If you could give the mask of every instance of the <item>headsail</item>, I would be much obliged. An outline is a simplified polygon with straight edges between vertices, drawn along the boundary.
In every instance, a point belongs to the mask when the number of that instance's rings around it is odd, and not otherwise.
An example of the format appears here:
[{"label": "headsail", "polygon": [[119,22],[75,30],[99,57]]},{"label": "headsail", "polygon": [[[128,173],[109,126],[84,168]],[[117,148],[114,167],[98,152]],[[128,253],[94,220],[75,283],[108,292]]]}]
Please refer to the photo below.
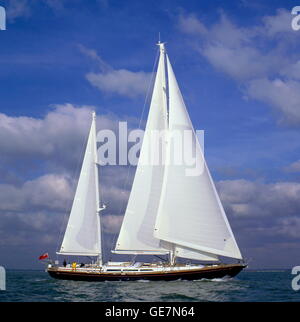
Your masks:
[{"label": "headsail", "polygon": [[[216,255],[226,256],[241,259],[241,255],[232,232],[216,190],[205,161],[202,150],[196,136],[170,63],[167,57],[168,80],[169,90],[169,134],[168,151],[169,161],[166,166],[162,192],[155,228],[154,236],[178,246],[179,248],[183,247],[193,251],[207,252],[212,258]],[[200,166],[200,175],[187,175],[188,168],[185,164],[177,165],[171,157],[178,151],[174,151],[176,147],[171,140],[173,132],[182,133],[183,138],[183,131],[191,131],[193,138],[189,144],[192,151],[195,151],[196,157]]]},{"label": "headsail", "polygon": [[96,117],[94,112],[83,162],[77,187],[70,215],[64,237],[59,254],[74,255],[97,256],[101,257],[101,235],[99,213],[99,193],[98,172],[97,157],[96,134]]}]

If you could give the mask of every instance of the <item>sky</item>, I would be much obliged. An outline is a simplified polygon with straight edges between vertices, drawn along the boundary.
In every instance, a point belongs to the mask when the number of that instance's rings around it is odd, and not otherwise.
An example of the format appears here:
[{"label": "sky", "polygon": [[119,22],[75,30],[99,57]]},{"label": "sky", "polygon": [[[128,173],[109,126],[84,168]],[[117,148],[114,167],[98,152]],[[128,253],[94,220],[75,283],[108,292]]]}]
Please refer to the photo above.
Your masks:
[{"label": "sky", "polygon": [[[240,249],[250,268],[290,268],[300,264],[300,60],[300,31],[293,30],[291,9],[298,4],[293,0],[239,0],[227,1],[171,0],[149,1],[127,0],[0,0],[0,5],[6,9],[6,30],[0,30],[0,263],[5,268],[43,269],[37,257],[47,251],[54,260],[60,245],[72,202],[93,110],[97,111],[97,127],[117,131],[118,121],[127,121],[131,129],[144,126],[149,106],[149,87],[157,54],[158,37],[165,42],[170,59],[195,129],[204,130],[206,159]],[[135,169],[122,166],[108,166],[100,168],[101,196],[108,208],[103,212],[103,242],[107,259],[116,239],[126,206]]]}]

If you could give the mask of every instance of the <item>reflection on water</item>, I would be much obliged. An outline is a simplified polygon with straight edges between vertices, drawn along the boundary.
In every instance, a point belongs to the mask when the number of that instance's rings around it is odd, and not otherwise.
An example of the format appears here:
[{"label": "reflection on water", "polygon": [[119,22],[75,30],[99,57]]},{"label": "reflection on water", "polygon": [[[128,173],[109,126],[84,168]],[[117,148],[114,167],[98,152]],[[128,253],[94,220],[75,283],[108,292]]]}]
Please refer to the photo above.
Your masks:
[{"label": "reflection on water", "polygon": [[233,279],[223,279],[188,281],[181,280],[166,282],[162,281],[158,282],[154,281],[112,282],[87,282],[56,280],[49,277],[47,273],[35,271],[7,271],[7,291],[0,293],[0,301],[74,301],[78,302],[82,301],[89,302],[94,301],[125,302],[135,301],[178,302],[185,301],[189,302],[196,301],[300,301],[300,294],[292,290],[290,285],[291,281],[291,277],[290,272],[286,271],[280,272],[243,272]]}]

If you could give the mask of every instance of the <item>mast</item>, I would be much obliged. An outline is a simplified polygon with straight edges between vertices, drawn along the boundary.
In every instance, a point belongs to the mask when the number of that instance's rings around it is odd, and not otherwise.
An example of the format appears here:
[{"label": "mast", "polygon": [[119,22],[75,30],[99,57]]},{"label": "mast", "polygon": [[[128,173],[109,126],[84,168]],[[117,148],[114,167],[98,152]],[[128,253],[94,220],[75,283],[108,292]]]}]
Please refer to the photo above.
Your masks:
[{"label": "mast", "polygon": [[[160,54],[161,58],[162,56],[163,66],[163,75],[162,79],[163,97],[163,104],[166,108],[167,135],[166,140],[166,153],[167,157],[169,154],[169,150],[168,152],[169,146],[168,142],[169,140],[169,122],[168,118],[169,110],[168,101],[168,97],[167,92],[168,94],[167,81],[167,73],[166,58],[166,54],[165,43],[160,41],[160,33],[159,36],[159,40],[157,44],[159,46]],[[165,243],[161,242],[161,244],[164,244],[165,248],[169,249],[169,261],[170,265],[175,265],[176,261],[175,248],[174,244],[170,243]],[[163,190],[165,186],[164,181],[163,179],[162,190]]]},{"label": "mast", "polygon": [[159,40],[157,44],[159,46],[160,54],[161,58],[162,56],[162,65],[163,69],[161,83],[162,81],[163,96],[162,94],[163,106],[165,106],[166,112],[166,117],[168,117],[168,108],[167,89],[167,85],[166,80],[167,76],[166,71],[166,62],[165,58],[166,56],[165,43],[164,43]]},{"label": "mast", "polygon": [[94,157],[95,175],[95,187],[96,205],[96,209],[98,225],[98,230],[99,242],[98,240],[99,248],[99,254],[97,260],[98,265],[101,266],[103,265],[102,244],[101,219],[100,215],[101,211],[105,209],[106,207],[104,204],[101,208],[100,203],[99,181],[98,157],[97,148],[97,143],[96,136],[97,138],[96,121],[96,114],[93,110],[92,115],[92,126],[94,133],[93,135],[94,139],[94,143],[93,141],[94,146],[93,153]]}]

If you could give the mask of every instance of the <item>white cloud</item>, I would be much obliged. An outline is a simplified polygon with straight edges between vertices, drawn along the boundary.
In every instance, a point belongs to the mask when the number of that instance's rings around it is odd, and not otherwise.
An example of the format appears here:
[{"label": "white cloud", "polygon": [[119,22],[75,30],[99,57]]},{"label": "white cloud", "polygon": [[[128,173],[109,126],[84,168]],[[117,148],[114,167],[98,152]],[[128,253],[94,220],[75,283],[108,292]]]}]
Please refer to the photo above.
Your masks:
[{"label": "white cloud", "polygon": [[191,15],[185,16],[180,15],[179,18],[179,27],[183,32],[191,34],[195,34],[202,33],[206,34],[207,32],[207,30],[203,23],[197,19],[197,17],[193,14],[189,14]]},{"label": "white cloud", "polygon": [[[76,164],[76,156],[80,156],[83,150],[83,146],[86,139],[91,122],[91,114],[95,107],[87,106],[77,107],[71,104],[66,104],[62,105],[55,105],[51,111],[47,113],[43,119],[22,116],[14,117],[0,113],[0,162],[8,164],[14,163],[20,166],[26,162],[34,160],[42,160],[56,166],[66,170],[68,166]],[[116,117],[112,114],[97,116],[97,125],[98,129],[114,129],[118,123]]]},{"label": "white cloud", "polygon": [[[7,2],[6,7],[5,5],[8,20],[12,23],[18,18],[25,17],[29,17],[34,9],[34,6],[37,2],[37,1],[30,0],[32,1],[26,0],[7,0]],[[38,2],[42,3],[43,3],[53,10],[57,11],[65,9],[64,8],[64,2],[67,0],[38,0]]]},{"label": "white cloud", "polygon": [[24,184],[17,186],[10,184],[0,184],[0,210],[9,211],[21,211],[30,210],[34,211],[39,208],[49,209],[59,211],[65,211],[69,205],[68,203],[72,195],[72,191],[70,183],[70,180],[65,177],[54,174],[48,174],[32,180],[28,180]]},{"label": "white cloud", "polygon": [[291,79],[300,80],[300,60],[296,61],[294,62],[296,63],[292,63],[283,67],[280,73],[283,77],[287,77]]},{"label": "white cloud", "polygon": [[94,49],[87,48],[81,44],[79,44],[78,47],[81,53],[82,53],[88,57],[93,60],[97,63],[99,68],[100,68],[101,72],[105,73],[108,72],[113,71],[113,68],[102,59]]},{"label": "white cloud", "polygon": [[285,236],[288,236],[292,238],[299,239],[300,227],[300,218],[295,216],[293,217],[285,218],[281,219],[278,226],[274,231],[277,235],[278,234]]},{"label": "white cloud", "polygon": [[291,28],[291,12],[284,9],[280,8],[276,10],[276,14],[271,16],[266,16],[262,18],[263,24],[262,31],[266,33],[269,36],[280,35],[288,33],[293,33],[293,32]]},{"label": "white cloud", "polygon": [[[1,113],[0,116],[0,145],[1,155],[7,156],[16,153],[21,154],[25,157],[29,154],[41,154],[47,156],[52,154],[65,139],[70,139],[70,135],[77,136],[83,134],[83,130],[88,128],[88,118],[91,118],[91,107],[87,107],[77,108],[70,104],[58,105],[46,115],[44,119],[38,119],[24,116],[16,117],[11,117]],[[8,143],[7,137],[11,138]],[[69,130],[73,128],[73,132]]]},{"label": "white cloud", "polygon": [[8,0],[7,4],[6,9],[7,18],[12,22],[14,22],[15,19],[21,17],[27,17],[29,16],[31,12],[30,5],[28,1],[29,0]]},{"label": "white cloud", "polygon": [[139,71],[135,72],[125,69],[115,69],[112,67],[101,58],[94,49],[90,49],[80,44],[79,46],[80,51],[88,57],[97,62],[100,72],[91,72],[86,74],[86,78],[90,83],[101,91],[107,93],[114,93],[122,96],[126,96],[132,98],[136,97],[140,95],[145,95],[151,79],[151,74],[143,71]]},{"label": "white cloud", "polygon": [[244,93],[249,97],[266,103],[277,111],[281,122],[287,124],[295,126],[300,124],[300,88],[299,75],[300,65],[298,56],[293,53],[299,51],[299,45],[296,32],[291,29],[291,13],[284,9],[278,9],[275,15],[263,17],[259,25],[248,27],[237,26],[227,17],[225,13],[221,12],[219,21],[210,26],[204,24],[194,15],[181,15],[178,20],[179,29],[192,37],[194,48],[202,55],[217,69],[227,74],[240,83]]},{"label": "white cloud", "polygon": [[[61,201],[60,195],[70,198],[69,189],[73,190],[75,185],[74,181],[78,176],[91,121],[91,113],[94,108],[89,106],[77,107],[70,104],[57,105],[41,119],[26,117],[12,117],[5,114],[0,114],[0,181],[1,201],[0,209],[20,211],[33,206],[53,207],[58,209]],[[117,213],[121,201],[124,205],[128,197],[128,185],[132,179],[132,169],[120,166],[107,166],[100,169],[101,182],[104,187],[103,192],[105,201],[109,202],[110,212]],[[97,115],[97,130],[110,130],[114,132],[117,139],[119,119],[113,114]],[[129,132],[133,123],[137,123],[136,118],[126,118]],[[117,157],[119,151],[114,151]],[[17,170],[21,169],[21,175]],[[60,189],[66,189],[65,193]],[[28,179],[29,175],[32,179]],[[118,148],[118,141],[116,147]]]},{"label": "white cloud", "polygon": [[299,160],[297,161],[296,161],[285,167],[284,170],[287,172],[289,172],[293,173],[300,172],[300,160]]},{"label": "white cloud", "polygon": [[[299,245],[300,237],[300,183],[296,182],[278,182],[272,183],[254,182],[247,180],[239,179],[241,180],[226,180],[218,182],[217,186],[221,199],[237,240],[244,256],[247,258],[251,257],[267,266],[272,265],[272,258],[278,266],[278,249],[286,248],[287,256],[293,254]],[[292,258],[286,258],[290,262]]]},{"label": "white cloud", "polygon": [[281,121],[290,124],[300,124],[300,82],[292,80],[286,80],[286,81],[276,78],[278,79],[270,80],[265,78],[263,79],[254,79],[250,81],[247,85],[247,92],[250,97],[267,103],[273,106],[276,110],[281,112]]},{"label": "white cloud", "polygon": [[130,70],[121,69],[119,70],[115,70],[105,73],[88,73],[86,76],[87,80],[94,86],[104,92],[109,93],[116,93],[120,95],[131,97],[135,97],[141,95],[145,95],[148,86],[150,81],[151,75],[150,73],[146,73],[142,71],[136,72],[128,71]]},{"label": "white cloud", "polygon": [[266,57],[261,57],[255,48],[249,47],[244,47],[242,51],[238,48],[232,48],[225,46],[222,44],[210,44],[199,50],[203,56],[204,55],[214,67],[226,73],[235,79],[240,80],[245,80],[250,79],[256,76],[264,75],[269,67],[270,69],[271,61]]},{"label": "white cloud", "polygon": [[274,219],[292,217],[296,216],[300,214],[300,183],[296,182],[261,183],[244,180],[226,180],[218,182],[218,188],[220,193],[220,197],[224,203],[225,208],[235,217],[261,218],[266,216]]}]

